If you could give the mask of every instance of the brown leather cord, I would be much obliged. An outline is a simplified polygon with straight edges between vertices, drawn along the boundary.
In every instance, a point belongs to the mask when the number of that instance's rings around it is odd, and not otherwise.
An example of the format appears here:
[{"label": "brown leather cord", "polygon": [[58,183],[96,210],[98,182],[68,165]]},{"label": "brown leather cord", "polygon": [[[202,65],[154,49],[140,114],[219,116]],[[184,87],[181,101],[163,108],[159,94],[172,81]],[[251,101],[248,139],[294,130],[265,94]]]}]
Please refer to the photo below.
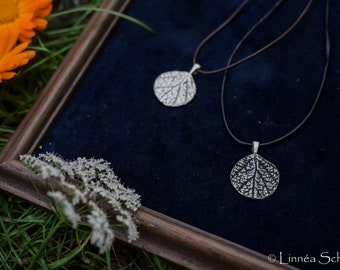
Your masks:
[{"label": "brown leather cord", "polygon": [[[260,143],[261,146],[267,146],[281,141],[285,139],[300,129],[309,118],[314,111],[324,87],[328,71],[330,59],[330,45],[329,24],[329,20],[330,0],[327,0],[325,8],[325,50],[324,54],[325,58],[324,66],[320,82],[316,96],[312,105],[310,109],[304,118],[300,121],[298,125],[285,134],[275,139],[265,142]],[[246,145],[253,145],[253,143],[249,141],[244,141],[240,139],[234,134],[229,126],[224,101],[224,92],[225,92],[228,70],[226,70],[223,78],[221,92],[221,105],[223,121],[226,128],[229,134],[235,141],[241,144]],[[229,64],[236,53],[240,47],[246,39],[250,34],[259,24],[257,24],[248,32],[244,36],[236,46],[229,58],[227,63]],[[270,14],[266,14],[260,21],[266,18]]]},{"label": "brown leather cord", "polygon": [[[242,63],[250,59],[259,54],[267,49],[272,46],[283,38],[296,27],[296,26],[301,20],[309,9],[313,1],[314,0],[309,0],[305,7],[297,18],[289,28],[279,36],[258,50],[251,54],[239,60],[224,67],[218,69],[212,70],[204,70],[200,68],[196,71],[199,73],[206,74],[211,74],[220,72],[225,71]],[[229,24],[242,10],[250,0],[244,0],[240,5],[225,21],[205,38],[204,38],[195,51],[193,58],[193,64],[196,64],[197,62],[198,55],[203,46],[213,37]],[[277,2],[276,7],[282,3],[287,0],[281,0]]]}]

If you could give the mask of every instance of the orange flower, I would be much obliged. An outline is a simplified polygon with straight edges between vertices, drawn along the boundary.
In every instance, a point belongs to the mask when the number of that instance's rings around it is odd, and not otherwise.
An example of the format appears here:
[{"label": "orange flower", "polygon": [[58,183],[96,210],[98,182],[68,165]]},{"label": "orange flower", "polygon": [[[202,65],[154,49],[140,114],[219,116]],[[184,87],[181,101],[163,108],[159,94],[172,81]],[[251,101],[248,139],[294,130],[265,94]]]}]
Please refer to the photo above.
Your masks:
[{"label": "orange flower", "polygon": [[27,62],[35,56],[35,52],[30,50],[24,50],[28,47],[28,42],[24,42],[18,45],[17,46],[18,33],[14,33],[9,31],[9,29],[4,29],[0,28],[0,84],[4,80],[8,80],[15,76],[16,73],[13,70],[20,66],[27,64]]},{"label": "orange flower", "polygon": [[0,30],[4,28],[8,28],[12,32],[17,32],[20,42],[30,42],[32,37],[36,34],[34,30],[42,30],[46,28],[47,24],[46,16],[49,15],[52,10],[52,0],[0,0]]}]

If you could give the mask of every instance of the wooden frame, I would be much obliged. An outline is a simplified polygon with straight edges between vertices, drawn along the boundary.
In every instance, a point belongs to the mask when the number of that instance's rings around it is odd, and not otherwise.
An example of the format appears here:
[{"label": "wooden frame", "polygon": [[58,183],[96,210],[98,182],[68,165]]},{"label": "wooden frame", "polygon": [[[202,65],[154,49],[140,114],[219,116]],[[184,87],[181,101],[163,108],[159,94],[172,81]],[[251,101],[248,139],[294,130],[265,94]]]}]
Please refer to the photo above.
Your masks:
[{"label": "wooden frame", "polygon": [[[101,47],[106,38],[117,24],[118,20],[107,13],[95,13],[82,34],[57,71],[51,79],[30,111],[17,129],[10,141],[0,155],[0,189],[11,194],[22,198],[34,204],[47,209],[46,199],[40,194],[46,194],[46,186],[44,181],[39,178],[33,178],[29,171],[18,161],[19,154],[32,153],[36,149],[51,125],[63,108],[76,88],[77,84],[82,77]],[[147,208],[143,207],[135,214],[140,233],[140,238],[132,243],[135,247],[143,249],[181,266],[190,269],[296,269],[291,266],[268,262],[266,256],[176,220]],[[102,8],[125,11],[131,0],[107,0],[102,3]],[[121,232],[117,231],[117,238],[124,242],[128,241]]]}]

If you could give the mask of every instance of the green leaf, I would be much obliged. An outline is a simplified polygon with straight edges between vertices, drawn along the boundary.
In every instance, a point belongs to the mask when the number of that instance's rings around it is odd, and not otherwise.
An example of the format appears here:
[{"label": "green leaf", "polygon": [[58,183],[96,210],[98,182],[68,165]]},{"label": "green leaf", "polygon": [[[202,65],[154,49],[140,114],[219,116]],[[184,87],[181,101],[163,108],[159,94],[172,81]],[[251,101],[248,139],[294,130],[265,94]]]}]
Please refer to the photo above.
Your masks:
[{"label": "green leaf", "polygon": [[85,6],[81,7],[77,7],[73,9],[67,10],[49,15],[49,19],[64,15],[65,15],[82,11],[92,11],[103,12],[120,17],[136,24],[144,28],[152,33],[154,33],[154,30],[146,24],[135,18],[125,14],[112,10],[100,8],[92,7],[88,7]]},{"label": "green leaf", "polygon": [[82,244],[82,246],[75,248],[71,251],[64,257],[63,258],[56,261],[48,265],[48,269],[58,269],[66,264],[70,261],[76,256],[83,250],[84,246]]}]

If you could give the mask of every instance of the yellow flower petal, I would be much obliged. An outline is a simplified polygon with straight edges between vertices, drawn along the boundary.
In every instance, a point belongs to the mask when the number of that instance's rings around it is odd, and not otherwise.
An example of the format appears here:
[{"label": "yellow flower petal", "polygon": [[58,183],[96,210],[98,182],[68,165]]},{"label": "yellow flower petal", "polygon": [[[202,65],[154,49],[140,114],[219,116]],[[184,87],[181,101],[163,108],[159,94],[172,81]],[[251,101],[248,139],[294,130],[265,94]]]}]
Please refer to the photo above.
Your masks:
[{"label": "yellow flower petal", "polygon": [[27,64],[29,60],[35,56],[35,52],[31,50],[26,50],[27,46],[28,46],[28,42],[19,44],[17,44],[18,33],[14,31],[15,32],[11,32],[8,28],[0,28],[0,36],[2,37],[0,40],[0,82],[7,80],[11,78],[16,74],[13,70],[20,66]]},{"label": "yellow flower petal", "polygon": [[36,19],[32,20],[34,23],[35,27],[37,30],[41,30],[45,29],[47,25],[47,21],[44,19],[38,18],[34,18]]},{"label": "yellow flower petal", "polygon": [[11,31],[15,31],[18,33],[20,41],[26,41],[30,42],[32,37],[36,34],[34,30],[41,30],[46,28],[47,22],[48,21],[44,18],[49,15],[52,10],[52,0],[0,0],[0,27],[7,27],[11,29]]},{"label": "yellow flower petal", "polygon": [[4,80],[8,80],[14,77],[16,74],[15,72],[3,72],[5,73],[0,73],[0,83]]},{"label": "yellow flower petal", "polygon": [[16,43],[17,42],[18,34],[14,32],[11,32],[9,29],[0,27],[0,37],[1,35],[0,42],[0,59],[11,50]]}]

